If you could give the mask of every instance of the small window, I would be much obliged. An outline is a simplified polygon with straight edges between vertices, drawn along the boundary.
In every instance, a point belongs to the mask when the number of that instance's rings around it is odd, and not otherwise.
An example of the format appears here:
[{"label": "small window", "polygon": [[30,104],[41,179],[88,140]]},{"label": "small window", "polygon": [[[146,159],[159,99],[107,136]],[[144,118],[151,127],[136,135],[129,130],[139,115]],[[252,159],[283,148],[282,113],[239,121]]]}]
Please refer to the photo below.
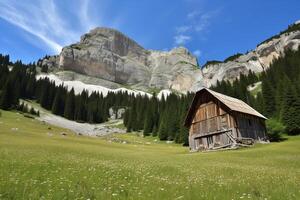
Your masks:
[{"label": "small window", "polygon": [[250,119],[248,119],[248,125],[251,126],[252,126],[252,123]]}]

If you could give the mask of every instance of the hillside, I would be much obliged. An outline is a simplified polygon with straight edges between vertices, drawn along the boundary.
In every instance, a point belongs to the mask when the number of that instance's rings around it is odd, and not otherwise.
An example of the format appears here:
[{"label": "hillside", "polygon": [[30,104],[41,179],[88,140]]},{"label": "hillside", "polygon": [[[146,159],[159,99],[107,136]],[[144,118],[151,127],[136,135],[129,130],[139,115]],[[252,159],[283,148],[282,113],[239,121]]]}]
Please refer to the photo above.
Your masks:
[{"label": "hillside", "polygon": [[258,45],[255,49],[244,54],[239,53],[229,57],[223,61],[210,61],[206,63],[203,67],[203,76],[209,79],[208,86],[215,85],[218,81],[227,80],[232,81],[241,74],[248,74],[249,69],[250,70],[256,73],[261,72],[268,69],[274,59],[278,58],[285,53],[288,49],[297,50],[300,44],[300,24],[296,22],[295,24],[290,25],[287,29],[282,31],[278,34],[267,39]]},{"label": "hillside", "polygon": [[[254,199],[297,199],[300,195],[299,191],[300,175],[299,167],[300,163],[300,136],[288,137],[285,142],[262,145],[256,145],[252,148],[243,149],[232,151],[190,154],[187,149],[178,145],[159,142],[153,137],[144,138],[136,136],[134,133],[102,138],[98,139],[75,135],[70,131],[52,126],[32,119],[26,118],[14,112],[1,111],[0,124],[0,199],[7,199],[129,199],[241,199],[245,198]],[[62,131],[66,135],[61,135]]]}]

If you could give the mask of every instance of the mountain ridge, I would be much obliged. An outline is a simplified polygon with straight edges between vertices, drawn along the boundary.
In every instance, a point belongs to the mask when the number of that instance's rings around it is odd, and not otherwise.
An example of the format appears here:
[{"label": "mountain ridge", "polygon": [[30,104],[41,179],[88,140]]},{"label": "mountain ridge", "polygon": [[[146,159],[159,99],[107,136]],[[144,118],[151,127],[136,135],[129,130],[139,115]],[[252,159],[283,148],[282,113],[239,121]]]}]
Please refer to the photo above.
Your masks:
[{"label": "mountain ridge", "polygon": [[59,55],[48,57],[39,61],[40,66],[46,65],[51,69],[60,70],[58,71],[68,70],[105,80],[113,85],[118,84],[127,85],[133,88],[146,91],[152,88],[176,90],[181,92],[196,91],[203,87],[209,87],[222,80],[227,80],[231,81],[239,77],[240,74],[248,74],[249,70],[259,73],[268,68],[273,59],[278,57],[283,54],[288,49],[296,50],[300,45],[300,24],[296,23],[291,25],[285,30],[261,43],[253,50],[244,54],[236,54],[229,57],[224,61],[213,61],[209,62],[201,68],[198,64],[198,59],[184,47],[178,47],[168,51],[148,50],[144,48],[132,39],[117,30],[110,28],[96,28],[85,34],[81,38],[79,42],[65,47]]},{"label": "mountain ridge", "polygon": [[202,79],[202,73],[198,69],[198,63],[196,58],[185,48],[181,47],[175,48],[170,51],[147,50],[131,39],[120,32],[109,28],[96,28],[85,34],[81,38],[80,42],[64,47],[60,55],[49,57],[40,61],[40,65],[46,65],[50,68],[54,68],[62,70],[70,70],[75,72],[92,76],[116,83],[129,85],[137,89],[146,90],[150,88],[169,89],[187,91],[195,85],[202,85],[202,83],[196,83]]}]

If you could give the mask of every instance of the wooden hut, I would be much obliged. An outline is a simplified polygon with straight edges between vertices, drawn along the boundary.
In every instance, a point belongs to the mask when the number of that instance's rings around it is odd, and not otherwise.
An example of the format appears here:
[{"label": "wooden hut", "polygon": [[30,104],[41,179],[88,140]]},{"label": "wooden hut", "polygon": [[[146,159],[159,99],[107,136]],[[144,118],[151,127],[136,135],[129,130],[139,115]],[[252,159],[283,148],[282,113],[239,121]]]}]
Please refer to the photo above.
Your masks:
[{"label": "wooden hut", "polygon": [[185,122],[185,126],[189,128],[189,146],[192,151],[213,149],[217,149],[242,145],[248,145],[252,144],[256,141],[266,141],[266,135],[265,120],[268,119],[244,102],[238,99],[221,94],[206,88],[203,88],[196,93],[189,110]]}]

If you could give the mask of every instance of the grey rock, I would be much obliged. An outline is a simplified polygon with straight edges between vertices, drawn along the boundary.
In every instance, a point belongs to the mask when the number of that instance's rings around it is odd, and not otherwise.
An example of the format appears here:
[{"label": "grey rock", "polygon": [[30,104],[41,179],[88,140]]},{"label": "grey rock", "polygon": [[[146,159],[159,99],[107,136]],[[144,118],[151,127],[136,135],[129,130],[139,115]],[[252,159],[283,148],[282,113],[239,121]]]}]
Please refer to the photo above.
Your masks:
[{"label": "grey rock", "polygon": [[122,84],[137,84],[143,82],[147,82],[147,76],[149,80],[149,70],[145,67],[148,52],[135,42],[116,30],[105,28],[96,28],[81,37],[81,42],[65,47],[60,54],[59,67],[65,70],[71,70],[80,73],[104,79],[110,81]]},{"label": "grey rock", "polygon": [[110,109],[109,107],[109,112],[110,118],[114,120],[117,119],[121,119],[123,116],[126,110],[125,108],[115,108],[111,107]]},{"label": "grey rock", "polygon": [[41,60],[42,65],[47,65],[51,68],[55,68],[61,70],[57,74],[64,80],[79,80],[86,83],[91,83],[114,89],[126,86],[134,89],[149,90],[150,88],[169,89],[183,92],[192,91],[196,91],[203,87],[209,87],[218,81],[225,80],[231,81],[239,77],[240,73],[247,74],[250,70],[254,72],[261,72],[269,67],[274,58],[278,58],[287,49],[296,50],[300,44],[300,31],[297,31],[283,34],[267,42],[261,44],[255,49],[231,61],[214,64],[205,65],[202,69],[198,66],[197,59],[184,47],[175,48],[169,51],[161,51],[147,50],[120,32],[116,30],[108,28],[96,28],[81,37],[80,42],[64,47],[60,55]]},{"label": "grey rock", "polygon": [[282,34],[277,38],[275,38],[267,42],[263,43],[258,46],[253,50],[239,57],[232,61],[214,64],[206,65],[202,70],[204,78],[205,77],[207,85],[208,86],[216,84],[217,80],[227,80],[231,81],[238,77],[240,73],[244,74],[248,74],[249,70],[256,72],[261,72],[268,68],[273,60],[281,55],[284,55],[285,50],[289,49],[294,50],[298,50],[300,43],[300,31],[293,32]]},{"label": "grey rock", "polygon": [[[171,89],[182,91],[186,91],[191,89],[196,85],[202,85],[202,73],[198,66],[196,58],[186,49],[182,47],[176,48],[168,52],[147,50],[142,47],[134,41],[118,31],[110,28],[97,28],[92,30],[88,33],[82,36],[80,42],[63,48],[59,56],[51,57],[41,62],[52,67],[55,66],[63,71],[69,71],[94,77],[113,83],[121,85],[126,85],[138,89],[146,90],[150,88]],[[111,85],[107,83],[105,85]]]}]

